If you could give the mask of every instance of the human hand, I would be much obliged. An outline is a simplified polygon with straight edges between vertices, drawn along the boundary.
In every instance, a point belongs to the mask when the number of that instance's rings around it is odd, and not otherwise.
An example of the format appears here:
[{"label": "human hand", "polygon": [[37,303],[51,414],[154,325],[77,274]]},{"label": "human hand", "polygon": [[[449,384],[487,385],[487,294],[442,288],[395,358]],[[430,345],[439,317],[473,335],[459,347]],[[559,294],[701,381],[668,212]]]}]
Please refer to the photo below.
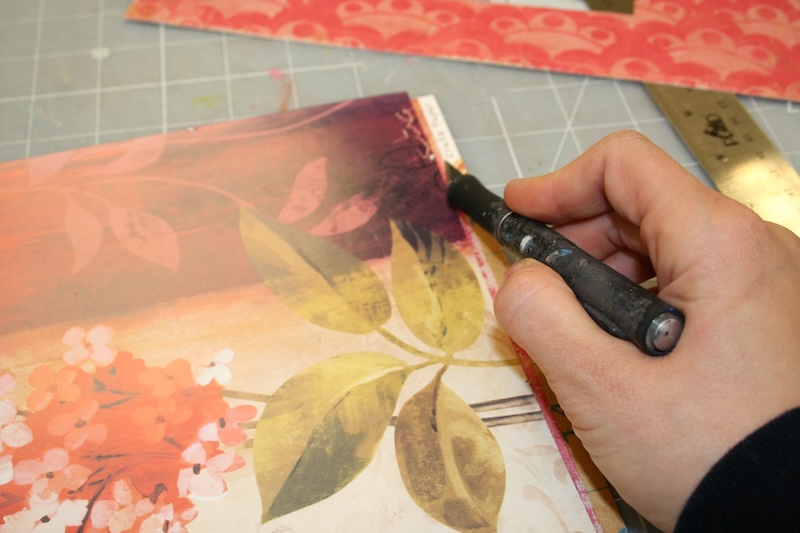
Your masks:
[{"label": "human hand", "polygon": [[565,283],[553,270],[530,259],[510,267],[494,302],[498,321],[539,366],[592,460],[626,501],[662,530],[672,530],[688,498],[711,467],[733,446],[771,419],[800,404],[800,239],[784,228],[763,221],[748,208],[704,186],[664,152],[636,132],[621,132],[608,136],[561,170],[542,177],[510,181],[504,197],[511,210],[549,223],[583,249],[639,283],[658,273],[658,296],[685,312],[686,326],[675,350],[665,357],[647,357],[632,344],[609,336],[588,316]]}]

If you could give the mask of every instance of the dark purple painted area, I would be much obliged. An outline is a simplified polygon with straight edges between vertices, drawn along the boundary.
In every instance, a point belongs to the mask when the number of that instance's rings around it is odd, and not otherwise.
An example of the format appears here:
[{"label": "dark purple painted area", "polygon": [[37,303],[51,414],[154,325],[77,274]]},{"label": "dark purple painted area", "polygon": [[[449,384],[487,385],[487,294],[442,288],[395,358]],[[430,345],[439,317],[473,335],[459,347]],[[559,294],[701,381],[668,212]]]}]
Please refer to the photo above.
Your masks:
[{"label": "dark purple painted area", "polygon": [[[328,238],[363,260],[385,256],[391,249],[390,219],[410,222],[431,230],[454,242],[464,237],[457,216],[447,206],[442,179],[414,115],[408,95],[395,94],[214,125],[151,139],[164,150],[150,161],[128,142],[76,150],[64,165],[34,184],[28,160],[0,164],[0,188],[17,192],[3,200],[0,225],[0,334],[64,321],[79,322],[93,318],[123,315],[138,309],[194,295],[258,283],[260,279],[244,249],[239,230],[239,210],[244,205],[254,208],[262,217],[277,217],[291,192],[299,171],[309,162],[324,157],[327,162],[327,192],[319,207],[292,225],[304,231],[314,227],[340,203],[357,195],[379,206],[372,220],[350,232]],[[128,232],[134,246],[141,233],[160,229],[146,223],[160,218],[175,236],[180,260],[175,271],[146,252],[134,253],[121,242],[118,231]],[[99,230],[102,239],[88,262],[73,274],[76,242],[91,247]],[[123,227],[111,222],[110,206],[125,209],[142,224]],[[80,206],[83,227],[67,229],[69,206]],[[167,242],[158,253],[171,251]]]}]

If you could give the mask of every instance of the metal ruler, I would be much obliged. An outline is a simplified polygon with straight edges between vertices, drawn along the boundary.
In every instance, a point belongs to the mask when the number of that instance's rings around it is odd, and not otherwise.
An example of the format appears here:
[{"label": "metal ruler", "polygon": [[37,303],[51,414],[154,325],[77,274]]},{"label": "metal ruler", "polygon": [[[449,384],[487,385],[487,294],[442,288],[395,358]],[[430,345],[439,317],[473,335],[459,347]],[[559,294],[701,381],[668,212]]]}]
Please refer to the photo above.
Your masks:
[{"label": "metal ruler", "polygon": [[[719,191],[751,208],[764,219],[783,225],[800,236],[800,178],[792,166],[753,119],[734,94],[652,84],[644,84],[650,94]],[[633,13],[633,2],[629,0],[585,0],[590,9],[628,13]]]},{"label": "metal ruler", "polygon": [[800,177],[790,163],[775,146],[742,105],[736,95],[678,87],[646,84],[646,88],[720,192],[750,207],[764,219],[783,225],[800,236]]},{"label": "metal ruler", "polygon": [[628,14],[632,14],[634,10],[634,0],[584,0],[590,10],[612,12]]},{"label": "metal ruler", "polygon": [[[763,218],[783,225],[800,236],[800,176],[744,108],[736,95],[731,94],[652,84],[644,84],[651,96],[720,192],[750,207]],[[645,521],[610,488],[628,531],[647,533],[659,533],[658,529]],[[633,13],[633,2],[629,0],[586,0],[590,9],[628,13]]]}]

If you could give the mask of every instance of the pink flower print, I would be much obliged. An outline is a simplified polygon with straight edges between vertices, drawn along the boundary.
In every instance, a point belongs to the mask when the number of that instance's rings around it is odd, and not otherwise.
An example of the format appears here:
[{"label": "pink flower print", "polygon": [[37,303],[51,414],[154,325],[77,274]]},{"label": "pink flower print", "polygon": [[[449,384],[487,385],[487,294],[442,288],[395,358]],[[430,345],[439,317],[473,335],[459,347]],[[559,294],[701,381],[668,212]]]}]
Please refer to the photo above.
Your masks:
[{"label": "pink flower print", "polygon": [[257,413],[256,407],[248,404],[243,404],[227,410],[225,414],[216,421],[210,423],[200,428],[199,437],[201,441],[212,442],[220,442],[228,446],[235,446],[245,441],[247,437],[246,433],[239,425],[238,423],[253,419]]},{"label": "pink flower print", "polygon": [[134,492],[129,483],[123,479],[118,479],[113,486],[113,499],[99,500],[93,505],[91,513],[91,526],[100,529],[107,529],[112,533],[120,533],[133,527],[137,519],[152,512],[155,505],[148,499]]},{"label": "pink flower print", "polygon": [[139,529],[139,533],[188,533],[184,525],[187,524],[197,516],[197,512],[196,508],[192,506],[180,511],[175,510],[172,503],[163,506],[150,516],[144,519]]},{"label": "pink flower print", "polygon": [[88,468],[77,464],[69,465],[70,458],[67,450],[60,448],[53,448],[44,453],[42,461],[32,459],[20,461],[15,467],[14,479],[17,484],[32,485],[32,492],[43,497],[48,497],[52,495],[59,495],[63,489],[74,491],[80,488],[87,480],[91,472]]},{"label": "pink flower print", "polygon": [[0,485],[3,485],[11,481],[14,477],[14,467],[12,462],[12,458],[9,454],[5,456],[0,456]]},{"label": "pink flower print", "polygon": [[9,372],[6,372],[0,375],[0,396],[4,396],[11,392],[15,388],[16,380],[13,374]]},{"label": "pink flower print", "polygon": [[232,374],[228,366],[232,361],[235,352],[230,349],[226,348],[217,352],[214,356],[210,364],[205,366],[197,373],[195,378],[198,384],[205,386],[214,380],[221,385],[228,383],[232,378]]},{"label": "pink flower print", "polygon": [[180,470],[177,482],[180,496],[186,496],[199,501],[209,501],[221,498],[227,490],[227,485],[221,473],[241,468],[245,464],[243,459],[236,454],[221,452],[214,455],[209,458],[205,449],[200,443],[193,443],[182,454],[182,458],[192,466]]},{"label": "pink flower print", "polygon": [[35,389],[28,395],[27,406],[34,411],[40,411],[54,401],[59,402],[74,402],[80,397],[81,389],[75,382],[79,372],[75,368],[65,367],[57,371],[49,366],[39,366],[33,370],[29,378],[29,383]]},{"label": "pink flower print", "polygon": [[113,362],[118,351],[108,346],[114,335],[114,330],[108,326],[101,325],[91,328],[88,332],[80,327],[72,327],[65,332],[62,341],[69,348],[62,357],[69,366],[78,367],[89,361],[93,362],[97,367],[107,366]]},{"label": "pink flower print", "polygon": [[105,425],[98,423],[91,423],[91,419],[95,415],[99,408],[98,402],[93,400],[83,400],[75,403],[71,411],[54,415],[47,424],[47,429],[50,434],[55,436],[64,437],[64,447],[68,450],[75,450],[87,442],[94,444],[100,444],[105,441],[108,433]]},{"label": "pink flower print", "polygon": [[99,392],[109,390],[127,393],[133,395],[144,390],[139,381],[139,375],[146,369],[145,362],[141,359],[135,358],[130,352],[122,351],[118,351],[113,364],[95,370],[95,379],[93,383],[93,389]]},{"label": "pink flower print", "polygon": [[171,395],[178,389],[187,389],[195,386],[195,382],[190,363],[184,359],[175,359],[162,369],[158,367],[148,368],[143,371],[139,376],[139,382],[144,385],[149,387],[153,395],[159,398],[165,398]]},{"label": "pink flower print", "polygon": [[17,411],[16,405],[11,400],[4,400],[0,402],[0,452],[2,452],[6,446],[14,448],[18,448],[29,444],[33,439],[33,434],[29,427],[23,423],[16,421]]},{"label": "pink flower print", "polygon": [[174,399],[168,398],[164,400],[139,406],[131,413],[131,421],[141,427],[140,435],[146,442],[153,443],[159,442],[163,440],[166,432],[166,428],[168,423],[179,425],[185,422],[192,414],[191,408],[184,405],[177,405]]},{"label": "pink flower print", "polygon": [[3,519],[4,523],[0,528],[0,533],[16,533],[20,532],[45,533],[64,533],[67,527],[81,526],[86,515],[88,506],[88,500],[71,500],[59,501],[55,495],[44,499],[32,494],[29,501],[29,507]]}]

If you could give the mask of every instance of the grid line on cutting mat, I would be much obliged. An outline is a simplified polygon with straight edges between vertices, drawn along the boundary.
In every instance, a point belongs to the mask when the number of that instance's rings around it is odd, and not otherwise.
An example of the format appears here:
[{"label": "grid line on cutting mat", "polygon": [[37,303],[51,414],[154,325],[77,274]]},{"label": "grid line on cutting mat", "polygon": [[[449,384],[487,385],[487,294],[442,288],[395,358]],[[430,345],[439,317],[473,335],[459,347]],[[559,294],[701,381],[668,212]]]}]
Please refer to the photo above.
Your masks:
[{"label": "grid line on cutting mat", "polygon": [[[18,17],[0,24],[0,28],[22,23],[36,30],[34,47],[26,52],[21,48],[0,54],[0,68],[8,72],[23,64],[30,72],[30,90],[23,94],[0,85],[0,118],[11,117],[25,125],[0,134],[0,159],[4,160],[208,123],[385,92],[407,90],[414,96],[431,93],[438,96],[470,167],[493,175],[495,188],[508,178],[556,169],[607,132],[627,127],[650,135],[696,174],[701,172],[660,115],[642,99],[643,90],[639,84],[532,71],[512,73],[513,69],[346,49],[338,49],[125,22],[121,19],[128,0],[85,0],[74,3],[74,14],[56,0],[40,0],[25,6],[22,0],[4,0],[3,6],[15,5]],[[800,116],[787,103],[745,98],[745,104],[796,166],[800,163]],[[42,46],[45,21],[48,29],[72,25],[95,28],[96,41],[86,49],[85,37],[62,49]],[[86,64],[85,57],[95,51],[102,56],[94,60],[91,84],[55,85],[59,79],[44,68]],[[177,70],[193,47],[219,51],[219,57],[203,68]],[[119,77],[128,63],[134,66],[151,65],[153,72],[146,76]],[[593,102],[599,92],[616,101],[615,116],[601,116],[605,101]],[[142,109],[126,115],[112,105],[129,97]],[[553,150],[547,160],[535,156],[540,144]],[[551,115],[541,113],[543,99],[554,104]],[[321,79],[331,82],[319,88]]]}]

